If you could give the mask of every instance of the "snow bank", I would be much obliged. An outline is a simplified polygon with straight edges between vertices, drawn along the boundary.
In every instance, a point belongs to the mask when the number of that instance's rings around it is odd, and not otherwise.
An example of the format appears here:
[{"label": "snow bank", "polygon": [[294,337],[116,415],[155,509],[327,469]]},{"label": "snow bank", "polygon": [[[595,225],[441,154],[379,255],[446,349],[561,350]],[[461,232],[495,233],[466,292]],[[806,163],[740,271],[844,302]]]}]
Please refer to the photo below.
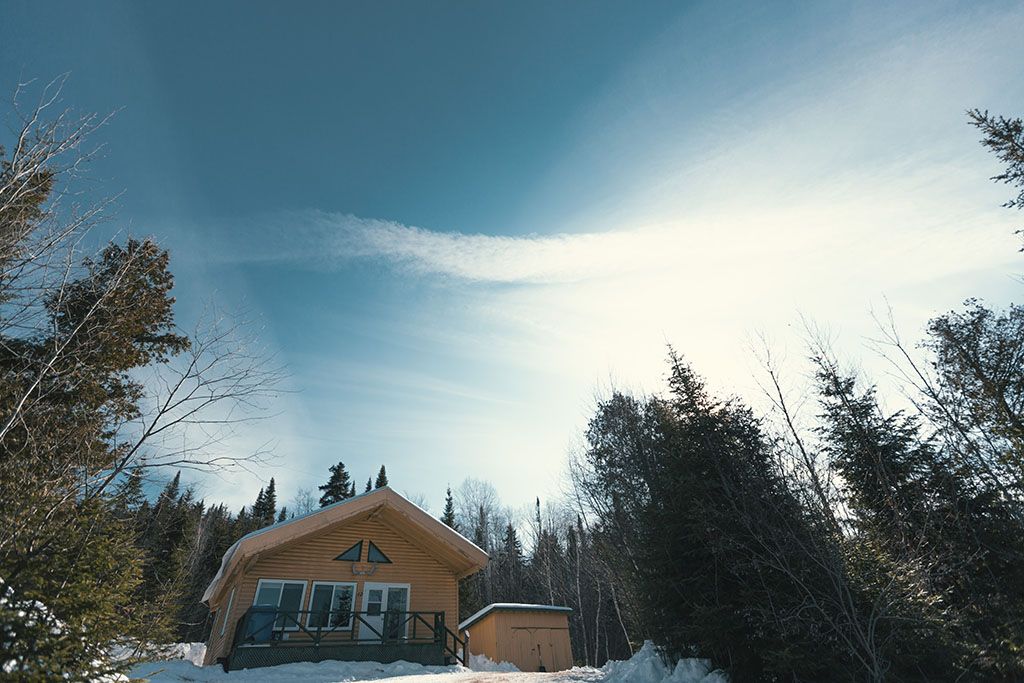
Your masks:
[{"label": "snow bank", "polygon": [[185,660],[197,666],[202,666],[206,651],[206,644],[202,642],[195,642],[191,643],[175,643],[169,646],[165,651],[165,659],[172,660]]},{"label": "snow bank", "polygon": [[225,674],[219,665],[205,667],[197,666],[190,661],[175,660],[159,662],[149,662],[137,665],[131,671],[131,679],[140,679],[161,683],[189,681],[195,683],[253,683],[266,681],[272,683],[345,683],[355,681],[368,681],[400,676],[452,673],[464,670],[459,666],[428,666],[402,661],[392,663],[327,661],[316,663],[297,663],[261,668],[233,671]]},{"label": "snow bank", "polygon": [[602,683],[728,683],[728,677],[721,671],[712,671],[708,660],[691,658],[679,660],[673,670],[665,665],[652,642],[647,640],[643,646],[631,659],[623,661],[610,661],[602,667]]},{"label": "snow bank", "polygon": [[508,662],[495,662],[485,655],[474,655],[470,654],[468,665],[469,670],[479,672],[505,672],[512,673],[521,671],[513,664]]},{"label": "snow bank", "polygon": [[183,643],[170,646],[170,651],[183,659],[139,664],[131,670],[131,677],[158,683],[247,683],[345,683],[359,681],[372,681],[404,676],[428,676],[424,679],[412,678],[409,683],[507,683],[511,681],[545,683],[729,683],[726,674],[712,670],[707,659],[681,659],[673,668],[663,662],[653,644],[648,641],[630,660],[609,662],[600,669],[576,668],[562,673],[532,674],[519,673],[515,666],[507,662],[497,663],[482,655],[471,655],[468,669],[457,666],[427,666],[402,661],[393,663],[327,661],[318,663],[298,663],[224,673],[219,665],[206,667],[196,666],[202,659],[204,648],[202,643]]}]

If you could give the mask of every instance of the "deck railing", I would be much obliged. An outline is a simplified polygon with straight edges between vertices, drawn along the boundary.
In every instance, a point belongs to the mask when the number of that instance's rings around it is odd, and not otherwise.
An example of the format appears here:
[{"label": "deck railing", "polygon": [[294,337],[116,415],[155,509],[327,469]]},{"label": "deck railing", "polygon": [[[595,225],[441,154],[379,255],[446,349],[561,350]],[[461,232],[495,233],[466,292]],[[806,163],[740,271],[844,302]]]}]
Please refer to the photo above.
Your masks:
[{"label": "deck railing", "polygon": [[437,643],[446,655],[464,665],[466,657],[466,643],[445,625],[445,612],[411,612],[389,611],[378,612],[285,610],[274,607],[253,606],[247,610],[237,622],[233,642],[233,648],[256,646],[318,646],[332,644]]}]

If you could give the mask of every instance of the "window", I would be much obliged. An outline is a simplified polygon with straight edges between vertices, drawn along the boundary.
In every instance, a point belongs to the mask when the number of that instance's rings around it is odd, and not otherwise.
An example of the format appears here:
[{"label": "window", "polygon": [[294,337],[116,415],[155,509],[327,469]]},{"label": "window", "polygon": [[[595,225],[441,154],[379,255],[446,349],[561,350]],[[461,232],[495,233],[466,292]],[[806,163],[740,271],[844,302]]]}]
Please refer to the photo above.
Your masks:
[{"label": "window", "polygon": [[352,629],[352,610],[356,584],[352,583],[332,583],[314,582],[312,595],[309,608],[310,612],[307,622],[308,628]]},{"label": "window", "polygon": [[231,618],[231,614],[235,592],[235,588],[233,587],[230,593],[220,630],[220,636],[224,636],[228,620]]},{"label": "window", "polygon": [[367,593],[367,606],[366,611],[368,616],[379,616],[382,612],[384,591],[381,589],[370,589]]},{"label": "window", "polygon": [[271,607],[277,609],[277,617],[274,623],[274,629],[281,630],[298,630],[299,614],[303,601],[306,583],[302,581],[272,580],[259,579],[256,594],[253,605],[259,607]]},{"label": "window", "polygon": [[371,541],[369,543],[368,558],[368,562],[373,563],[391,563],[390,559]]},{"label": "window", "polygon": [[333,559],[340,561],[344,561],[359,562],[361,557],[363,541],[360,541]]}]

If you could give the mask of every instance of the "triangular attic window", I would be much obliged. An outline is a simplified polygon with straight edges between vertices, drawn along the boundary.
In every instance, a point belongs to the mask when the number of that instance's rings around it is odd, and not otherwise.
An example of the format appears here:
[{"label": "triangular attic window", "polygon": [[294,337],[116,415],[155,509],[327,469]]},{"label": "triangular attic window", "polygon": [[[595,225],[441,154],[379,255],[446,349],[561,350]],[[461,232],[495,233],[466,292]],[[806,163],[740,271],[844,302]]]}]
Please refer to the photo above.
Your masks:
[{"label": "triangular attic window", "polygon": [[391,563],[391,560],[371,541],[369,542],[368,557],[368,562],[373,563]]},{"label": "triangular attic window", "polygon": [[361,557],[363,541],[359,541],[351,547],[333,559],[340,561],[344,561],[359,562]]}]

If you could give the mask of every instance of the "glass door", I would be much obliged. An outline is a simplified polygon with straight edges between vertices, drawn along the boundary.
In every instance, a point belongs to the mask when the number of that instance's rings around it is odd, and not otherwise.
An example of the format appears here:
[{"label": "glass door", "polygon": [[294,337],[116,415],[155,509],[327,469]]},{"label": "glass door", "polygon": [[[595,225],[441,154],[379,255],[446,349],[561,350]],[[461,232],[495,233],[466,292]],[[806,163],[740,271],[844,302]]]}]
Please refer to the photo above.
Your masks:
[{"label": "glass door", "polygon": [[409,602],[410,588],[408,584],[368,583],[363,586],[363,618],[366,623],[360,624],[359,639],[366,640],[390,640],[404,638],[407,634],[407,615]]}]

